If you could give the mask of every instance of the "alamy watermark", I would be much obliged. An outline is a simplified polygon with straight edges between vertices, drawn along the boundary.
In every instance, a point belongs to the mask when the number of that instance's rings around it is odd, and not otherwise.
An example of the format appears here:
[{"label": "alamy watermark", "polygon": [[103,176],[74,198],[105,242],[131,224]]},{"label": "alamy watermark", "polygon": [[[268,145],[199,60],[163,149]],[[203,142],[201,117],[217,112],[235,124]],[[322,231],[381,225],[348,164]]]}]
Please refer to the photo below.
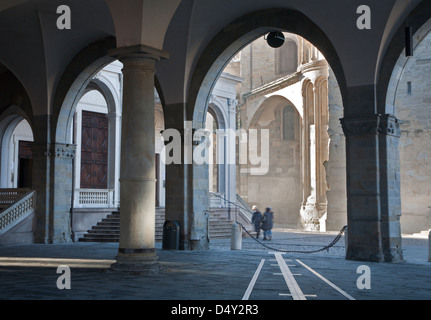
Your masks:
[{"label": "alamy watermark", "polygon": [[65,290],[63,289],[70,290],[71,288],[71,271],[69,266],[65,265],[61,265],[57,268],[56,272],[57,274],[61,274],[58,278],[56,282],[57,288],[60,290]]},{"label": "alamy watermark", "polygon": [[[252,175],[265,175],[269,169],[269,129],[240,129],[236,130],[230,129],[218,129],[212,132],[206,129],[201,129],[193,130],[191,121],[186,121],[183,133],[176,129],[167,129],[162,131],[162,138],[164,142],[161,158],[165,165],[176,164],[198,164],[196,165],[209,164],[234,165],[238,164],[243,165],[250,164],[249,173]],[[231,144],[235,144],[238,140],[238,160],[235,152],[230,148]],[[213,147],[217,147],[218,156],[214,158],[210,155],[213,151]]]},{"label": "alamy watermark", "polygon": [[357,267],[356,273],[361,274],[358,278],[356,282],[356,284],[357,288],[361,290],[366,289],[368,290],[371,289],[371,270],[369,266],[365,265],[361,265]]}]

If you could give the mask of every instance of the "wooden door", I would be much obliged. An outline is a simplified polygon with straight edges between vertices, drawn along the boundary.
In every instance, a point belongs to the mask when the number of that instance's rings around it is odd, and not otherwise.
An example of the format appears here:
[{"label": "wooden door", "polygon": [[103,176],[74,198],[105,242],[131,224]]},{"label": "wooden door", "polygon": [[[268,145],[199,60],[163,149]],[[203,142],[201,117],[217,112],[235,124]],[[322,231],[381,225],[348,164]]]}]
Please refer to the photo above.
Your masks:
[{"label": "wooden door", "polygon": [[108,156],[108,120],[106,115],[87,111],[82,111],[82,125],[81,148],[81,188],[103,189],[107,189]]}]

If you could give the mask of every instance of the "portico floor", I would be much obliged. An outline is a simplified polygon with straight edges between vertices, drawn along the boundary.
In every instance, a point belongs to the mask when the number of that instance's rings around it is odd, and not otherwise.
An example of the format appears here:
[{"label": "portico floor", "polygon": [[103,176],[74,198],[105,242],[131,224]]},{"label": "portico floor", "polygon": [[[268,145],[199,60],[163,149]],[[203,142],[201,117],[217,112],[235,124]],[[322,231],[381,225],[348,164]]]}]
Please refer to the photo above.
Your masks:
[{"label": "portico floor", "polygon": [[[252,239],[243,239],[241,250],[230,250],[230,239],[212,241],[210,251],[167,251],[161,249],[161,244],[157,242],[157,250],[162,272],[154,275],[127,275],[106,271],[115,260],[118,243],[78,243],[47,245],[26,245],[0,246],[0,300],[174,300],[224,300],[228,301],[246,299],[250,302],[258,300],[290,300],[302,298],[309,300],[431,300],[431,262],[428,262],[428,239],[410,238],[403,239],[406,262],[396,264],[349,261],[344,259],[344,238],[328,251],[310,254],[277,252],[262,246]],[[274,240],[264,243],[276,248],[308,251],[330,243],[336,233],[310,233],[285,230],[274,232]],[[70,266],[70,289],[58,290],[57,281],[62,274],[56,272],[59,265]],[[361,266],[369,267],[368,278],[364,278],[367,274],[357,268]],[[370,288],[360,288],[365,282]]]}]

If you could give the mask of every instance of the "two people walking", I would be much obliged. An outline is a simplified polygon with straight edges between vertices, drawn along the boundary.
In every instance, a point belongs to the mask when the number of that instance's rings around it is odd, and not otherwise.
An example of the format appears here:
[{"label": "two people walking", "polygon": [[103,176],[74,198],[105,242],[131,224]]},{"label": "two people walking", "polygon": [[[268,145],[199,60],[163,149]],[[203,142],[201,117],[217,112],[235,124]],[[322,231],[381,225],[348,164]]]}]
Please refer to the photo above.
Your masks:
[{"label": "two people walking", "polygon": [[270,240],[272,239],[273,217],[273,213],[271,207],[267,207],[266,210],[262,216],[262,214],[257,207],[255,204],[252,208],[253,211],[252,222],[254,226],[256,234],[256,238],[259,238],[260,232],[260,230],[263,230],[264,234],[264,236],[263,240]]}]

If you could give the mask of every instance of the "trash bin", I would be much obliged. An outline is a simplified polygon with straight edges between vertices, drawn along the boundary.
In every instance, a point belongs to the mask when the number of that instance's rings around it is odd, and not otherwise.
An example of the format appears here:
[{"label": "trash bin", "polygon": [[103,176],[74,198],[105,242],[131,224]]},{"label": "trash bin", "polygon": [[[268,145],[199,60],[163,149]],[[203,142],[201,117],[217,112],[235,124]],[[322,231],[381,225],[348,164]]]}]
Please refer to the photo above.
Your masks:
[{"label": "trash bin", "polygon": [[176,221],[167,221],[164,223],[163,230],[163,237],[162,248],[165,250],[179,250],[179,244],[180,226],[178,222]]}]

